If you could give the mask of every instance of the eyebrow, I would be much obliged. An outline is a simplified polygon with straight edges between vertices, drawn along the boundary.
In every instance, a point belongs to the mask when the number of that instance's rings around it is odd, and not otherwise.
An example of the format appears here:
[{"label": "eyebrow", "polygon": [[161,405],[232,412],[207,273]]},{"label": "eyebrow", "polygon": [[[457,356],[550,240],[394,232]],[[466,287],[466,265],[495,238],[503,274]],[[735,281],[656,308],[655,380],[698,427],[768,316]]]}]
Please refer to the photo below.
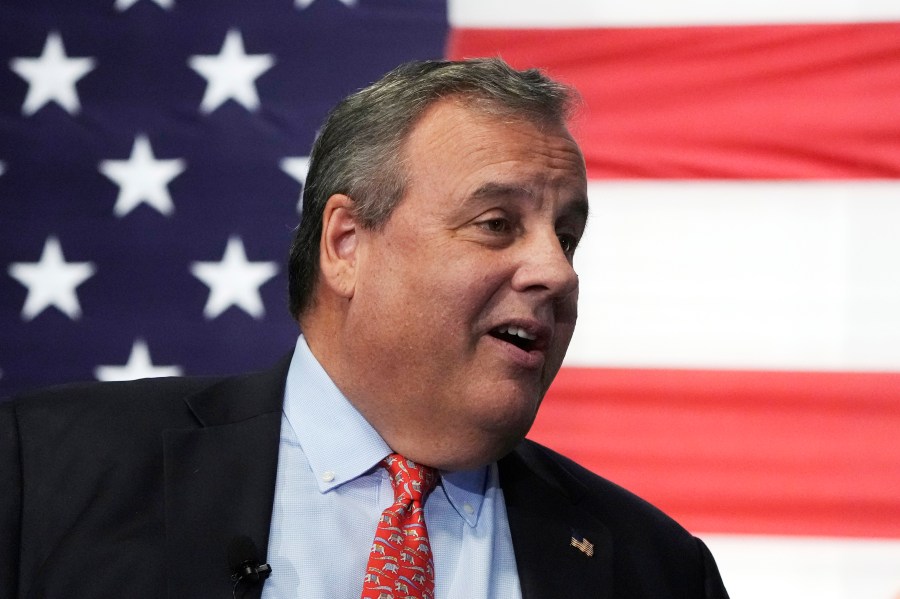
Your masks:
[{"label": "eyebrow", "polygon": [[[471,194],[470,199],[475,200],[486,198],[511,198],[525,196],[529,198],[533,198],[534,194],[532,190],[527,187],[495,182],[489,182],[482,185]],[[589,204],[587,196],[579,194],[566,208],[566,212],[570,215],[587,222],[589,211]]]},{"label": "eyebrow", "polygon": [[484,184],[474,191],[470,197],[475,199],[501,197],[524,196],[533,197],[532,191],[526,187],[494,182],[489,182]]}]

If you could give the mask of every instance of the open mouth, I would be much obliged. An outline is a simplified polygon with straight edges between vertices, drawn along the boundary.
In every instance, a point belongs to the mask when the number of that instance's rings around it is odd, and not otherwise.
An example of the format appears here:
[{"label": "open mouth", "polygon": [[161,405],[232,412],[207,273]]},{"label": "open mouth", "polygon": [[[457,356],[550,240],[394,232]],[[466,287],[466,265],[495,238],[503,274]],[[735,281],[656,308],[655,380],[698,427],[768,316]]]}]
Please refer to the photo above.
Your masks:
[{"label": "open mouth", "polygon": [[523,328],[511,325],[503,325],[492,330],[489,335],[516,346],[524,351],[531,351],[537,348],[537,335],[530,333]]}]

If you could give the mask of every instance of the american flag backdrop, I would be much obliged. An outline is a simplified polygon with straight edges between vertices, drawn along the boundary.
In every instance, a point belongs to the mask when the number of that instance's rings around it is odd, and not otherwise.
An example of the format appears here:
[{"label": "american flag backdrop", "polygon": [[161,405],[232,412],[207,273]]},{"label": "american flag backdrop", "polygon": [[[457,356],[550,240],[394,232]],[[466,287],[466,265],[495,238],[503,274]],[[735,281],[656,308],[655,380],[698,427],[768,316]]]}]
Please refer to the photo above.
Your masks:
[{"label": "american flag backdrop", "polygon": [[285,260],[308,151],[318,125],[333,102],[408,58],[500,55],[517,67],[538,66],[579,88],[585,103],[572,129],[586,153],[593,215],[575,263],[581,279],[580,320],[567,360],[530,435],[656,503],[710,543],[733,598],[898,599],[900,584],[900,6],[892,0],[759,0],[755,2],[560,0],[548,2],[353,0],[111,0],[0,2],[0,351],[0,396],[55,382],[154,375],[223,373],[267,366],[290,349],[297,331],[285,308]]},{"label": "american flag backdrop", "polygon": [[2,395],[47,383],[151,374],[215,374],[265,367],[291,349],[298,330],[287,312],[284,264],[293,229],[298,221],[298,202],[308,151],[325,114],[339,99],[408,59],[442,57],[447,33],[446,3],[433,1],[242,0],[87,0],[4,0],[0,6],[0,127],[0,251],[3,266],[0,363]]}]

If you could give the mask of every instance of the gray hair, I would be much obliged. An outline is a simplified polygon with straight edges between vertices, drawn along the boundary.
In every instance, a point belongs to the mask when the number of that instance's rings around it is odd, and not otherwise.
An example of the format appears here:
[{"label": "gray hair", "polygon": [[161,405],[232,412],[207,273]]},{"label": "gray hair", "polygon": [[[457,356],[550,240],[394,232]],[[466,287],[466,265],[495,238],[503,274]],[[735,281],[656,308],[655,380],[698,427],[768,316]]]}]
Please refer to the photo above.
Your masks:
[{"label": "gray hair", "polygon": [[456,61],[426,61],[406,63],[395,69],[373,84],[345,98],[329,114],[313,146],[303,194],[302,216],[291,246],[288,266],[289,280],[289,311],[298,318],[311,304],[317,277],[323,212],[327,201],[333,194],[344,194],[352,198],[356,217],[363,227],[377,229],[386,223],[405,191],[406,179],[403,161],[403,146],[414,126],[429,107],[444,98],[455,97],[463,99],[467,106],[486,114],[538,123],[566,123],[574,103],[575,93],[571,88],[550,79],[536,69],[517,71],[497,58]]}]

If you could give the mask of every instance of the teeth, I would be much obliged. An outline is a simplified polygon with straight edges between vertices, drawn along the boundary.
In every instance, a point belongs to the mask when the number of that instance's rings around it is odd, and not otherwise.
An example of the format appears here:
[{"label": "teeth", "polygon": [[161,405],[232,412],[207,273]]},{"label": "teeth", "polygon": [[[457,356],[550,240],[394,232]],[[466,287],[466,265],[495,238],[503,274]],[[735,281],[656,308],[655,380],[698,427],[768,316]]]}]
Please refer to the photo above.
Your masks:
[{"label": "teeth", "polygon": [[521,338],[529,340],[535,340],[536,336],[530,334],[523,329],[515,326],[511,325],[507,327],[500,327],[499,332],[520,337]]}]

